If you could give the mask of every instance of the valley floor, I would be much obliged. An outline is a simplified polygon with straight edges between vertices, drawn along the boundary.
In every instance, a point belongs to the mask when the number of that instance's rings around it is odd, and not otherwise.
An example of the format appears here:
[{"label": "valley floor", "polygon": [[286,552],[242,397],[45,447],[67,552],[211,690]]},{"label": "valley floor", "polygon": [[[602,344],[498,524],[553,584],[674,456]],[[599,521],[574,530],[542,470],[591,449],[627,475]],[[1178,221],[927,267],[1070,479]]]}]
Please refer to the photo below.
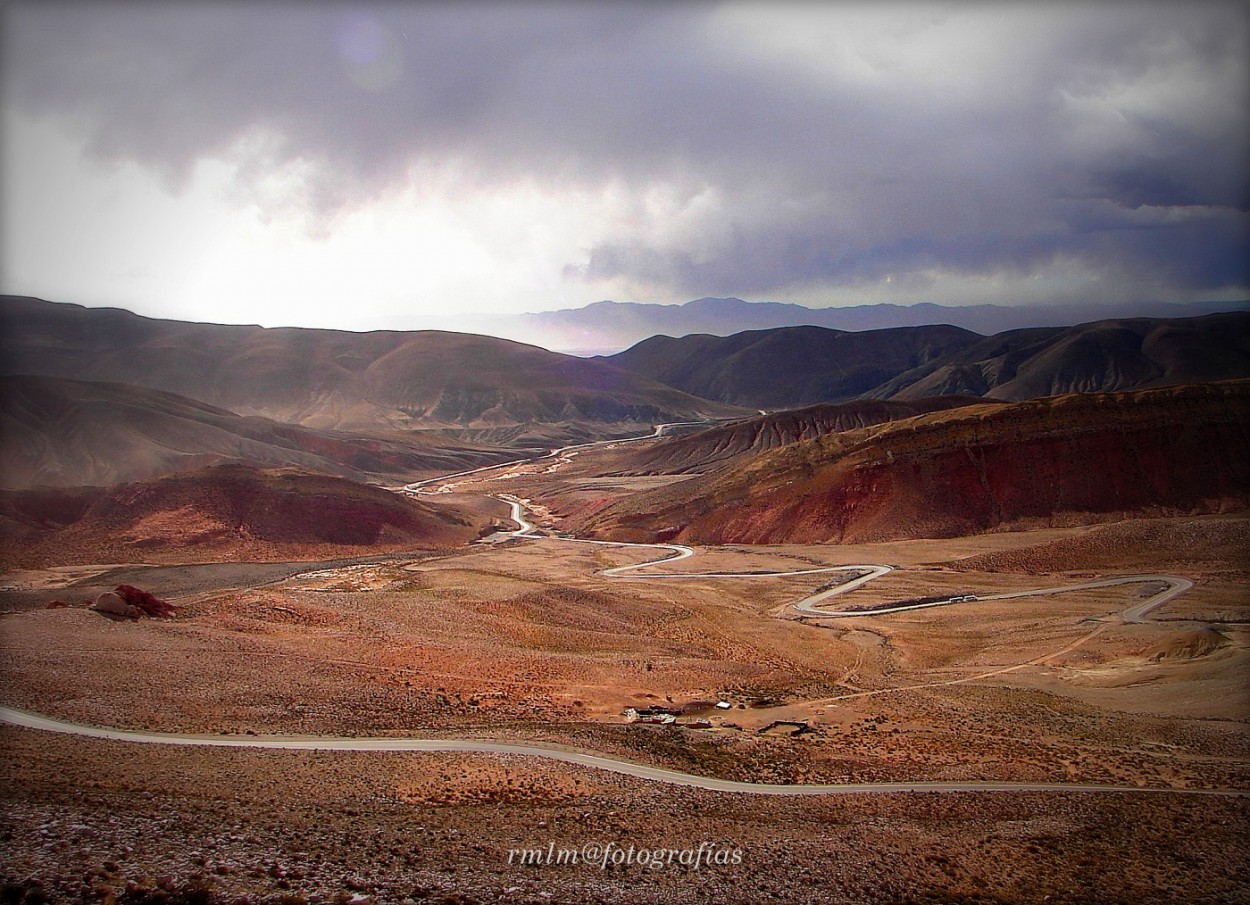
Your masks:
[{"label": "valley floor", "polygon": [[[1126,624],[1121,613],[1159,589],[1130,585],[838,620],[802,618],[788,605],[832,580],[828,575],[639,581],[601,576],[601,570],[655,557],[645,550],[517,539],[447,552],[315,563],[126,567],[97,574],[31,573],[6,578],[0,631],[5,705],[92,725],[249,738],[254,734],[486,738],[552,744],[706,776],[763,783],[834,783],[931,780],[1114,784],[1178,792],[904,793],[796,799],[699,791],[518,755],[167,748],[3,727],[5,876],[12,884],[37,879],[62,900],[177,885],[196,879],[232,896],[455,901],[1042,901],[1250,901],[1242,840],[1250,826],[1250,798],[1183,794],[1179,791],[1250,789],[1249,575],[1236,561],[1204,561],[1161,544],[1151,565],[1196,583],[1141,624]],[[856,546],[710,548],[668,569],[783,571],[842,564],[891,563],[896,569],[839,600],[862,605],[937,595],[982,595],[1140,572],[1139,551],[1106,552],[1107,525]],[[705,842],[742,851],[739,865],[684,867],[509,865],[511,849],[596,843],[680,850]],[[124,582],[149,589],[181,607],[174,620],[111,621],[79,606],[45,609],[53,598],[73,602]],[[1171,535],[1240,540],[1245,518],[1168,519]],[[670,726],[628,721],[623,712],[653,706],[680,712]],[[1036,570],[1036,550],[1046,550],[1057,571]],[[1098,551],[1107,569],[1085,567],[1086,548]]]}]

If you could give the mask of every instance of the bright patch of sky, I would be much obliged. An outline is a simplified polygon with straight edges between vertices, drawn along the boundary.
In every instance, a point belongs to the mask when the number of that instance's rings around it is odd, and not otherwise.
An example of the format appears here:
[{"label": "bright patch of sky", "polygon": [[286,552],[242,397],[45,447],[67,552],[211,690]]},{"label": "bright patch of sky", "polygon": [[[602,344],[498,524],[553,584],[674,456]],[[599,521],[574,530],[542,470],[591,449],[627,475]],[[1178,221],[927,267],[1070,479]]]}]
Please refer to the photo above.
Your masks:
[{"label": "bright patch of sky", "polygon": [[448,318],[577,307],[603,298],[674,303],[709,294],[823,305],[933,301],[950,305],[1212,300],[1248,298],[1250,31],[1245,4],[880,4],[446,4],[16,3],[3,7],[3,129],[0,165],[0,290],[182,319],[357,328],[444,326]]}]

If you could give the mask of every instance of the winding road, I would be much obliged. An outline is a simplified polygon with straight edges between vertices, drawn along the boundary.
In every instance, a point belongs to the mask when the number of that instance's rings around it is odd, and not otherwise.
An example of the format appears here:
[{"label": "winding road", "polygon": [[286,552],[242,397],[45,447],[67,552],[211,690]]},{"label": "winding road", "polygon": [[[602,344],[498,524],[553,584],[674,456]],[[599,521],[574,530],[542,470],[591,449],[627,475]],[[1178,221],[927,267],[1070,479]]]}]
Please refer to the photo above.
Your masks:
[{"label": "winding road", "polygon": [[[515,743],[480,739],[316,736],[230,736],[148,732],[90,726],[0,706],[0,722],[28,729],[122,742],[205,747],[327,751],[450,752],[538,757],[658,782],[718,792],[798,796],[843,794],[1008,792],[1168,793],[1246,797],[1250,791],[1231,789],[1183,789],[1088,783],[1031,783],[988,781],[892,782],[829,784],[769,784],[716,779],[549,745]],[[1135,583],[1160,583],[1163,590],[1122,612],[1125,623],[1143,622],[1153,610],[1194,586],[1188,579],[1161,575],[1120,576],[1079,584],[975,597],[965,595],[937,601],[855,610],[829,610],[819,605],[893,571],[893,566],[877,564],[847,565],[785,571],[721,572],[646,572],[642,570],[695,556],[694,548],[677,544],[647,544],[546,536],[528,518],[527,501],[503,494],[495,497],[508,504],[518,528],[503,535],[508,538],[565,542],[662,551],[666,555],[640,563],[606,569],[599,573],[608,577],[637,580],[671,580],[721,578],[772,578],[839,572],[857,573],[848,580],[810,595],[790,605],[799,613],[818,618],[862,618],[959,603],[1039,596]],[[407,484],[402,492],[425,495],[429,485],[496,469],[520,465],[582,449],[660,437],[672,424],[661,424],[651,435],[567,446],[544,454]],[[953,684],[1017,669],[1058,656],[1092,636],[1088,635],[1060,651],[1034,661],[967,678],[934,684]],[[881,689],[844,696],[885,693],[895,689]]]},{"label": "winding road", "polygon": [[971,602],[992,601],[1049,595],[1129,584],[1161,584],[1162,590],[1124,610],[1120,617],[1126,623],[1144,623],[1149,613],[1193,587],[1193,581],[1182,577],[1152,574],[1119,576],[1082,583],[987,595],[957,595],[941,600],[840,610],[825,609],[820,605],[832,598],[848,593],[894,570],[893,566],[881,564],[844,565],[781,571],[721,572],[639,572],[650,567],[670,564],[696,554],[694,548],[676,544],[654,544],[572,538],[538,534],[539,528],[528,520],[527,502],[510,495],[499,495],[495,497],[511,507],[510,517],[519,527],[504,534],[507,538],[541,540],[667,551],[670,555],[635,564],[601,570],[599,574],[609,577],[668,580],[720,578],[776,578],[842,572],[858,573],[853,579],[814,593],[789,605],[799,613],[818,618],[863,618]]},{"label": "winding road", "polygon": [[430,485],[479,474],[488,471],[528,464],[550,458],[557,458],[568,453],[598,447],[661,438],[670,428],[714,423],[723,419],[712,419],[705,421],[675,422],[657,424],[652,433],[630,437],[573,444],[553,449],[541,454],[442,475],[407,484],[401,488],[402,492],[415,495],[430,493],[422,489]]},{"label": "winding road", "polygon": [[1033,792],[1170,793],[1245,797],[1250,793],[1242,790],[1161,788],[1105,784],[1059,783],[1024,783],[989,781],[891,782],[787,785],[743,782],[702,776],[547,745],[466,739],[426,739],[379,737],[299,736],[252,736],[240,737],[148,732],[94,727],[64,721],[0,706],[0,722],[32,729],[114,741],[194,747],[240,748],[312,751],[382,752],[445,752],[538,757],[668,784],[719,792],[796,796],[843,794],[930,792],[993,792],[1026,793]]}]

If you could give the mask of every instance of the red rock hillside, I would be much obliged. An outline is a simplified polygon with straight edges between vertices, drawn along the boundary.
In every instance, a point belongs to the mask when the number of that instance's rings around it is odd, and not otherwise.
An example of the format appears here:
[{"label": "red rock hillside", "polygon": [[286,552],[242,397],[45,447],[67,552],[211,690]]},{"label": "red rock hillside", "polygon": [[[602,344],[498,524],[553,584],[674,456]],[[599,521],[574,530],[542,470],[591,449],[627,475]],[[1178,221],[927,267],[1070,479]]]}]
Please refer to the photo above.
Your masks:
[{"label": "red rock hillside", "polygon": [[763,453],[741,465],[624,500],[582,520],[581,529],[624,539],[657,538],[709,543],[829,543],[964,535],[1012,525],[1093,522],[1126,513],[1151,516],[1226,511],[1250,506],[1250,381],[1235,381],[1123,393],[1066,395],[1000,406],[973,405],[823,437]]},{"label": "red rock hillside", "polygon": [[8,492],[0,496],[6,566],[151,561],[195,561],[210,558],[277,560],[455,546],[475,538],[482,526],[479,518],[446,505],[421,503],[380,488],[343,479],[289,470],[264,470],[238,465],[223,465],[184,475],[105,488]]}]

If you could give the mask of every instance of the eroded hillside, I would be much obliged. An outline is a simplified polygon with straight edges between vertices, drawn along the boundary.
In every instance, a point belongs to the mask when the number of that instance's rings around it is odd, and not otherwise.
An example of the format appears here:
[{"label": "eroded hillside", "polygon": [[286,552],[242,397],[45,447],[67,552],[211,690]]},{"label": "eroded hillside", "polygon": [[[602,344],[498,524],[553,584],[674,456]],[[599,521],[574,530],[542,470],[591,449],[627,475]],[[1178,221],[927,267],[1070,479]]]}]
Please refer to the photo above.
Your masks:
[{"label": "eroded hillside", "polygon": [[1239,381],[1126,393],[1069,395],[1006,405],[972,405],[825,436],[776,449],[705,475],[627,497],[571,521],[581,529],[619,538],[661,538],[703,543],[825,543],[968,534],[1025,523],[1054,524],[1101,520],[1114,514],[1214,512],[1250,506],[1250,382]]}]

